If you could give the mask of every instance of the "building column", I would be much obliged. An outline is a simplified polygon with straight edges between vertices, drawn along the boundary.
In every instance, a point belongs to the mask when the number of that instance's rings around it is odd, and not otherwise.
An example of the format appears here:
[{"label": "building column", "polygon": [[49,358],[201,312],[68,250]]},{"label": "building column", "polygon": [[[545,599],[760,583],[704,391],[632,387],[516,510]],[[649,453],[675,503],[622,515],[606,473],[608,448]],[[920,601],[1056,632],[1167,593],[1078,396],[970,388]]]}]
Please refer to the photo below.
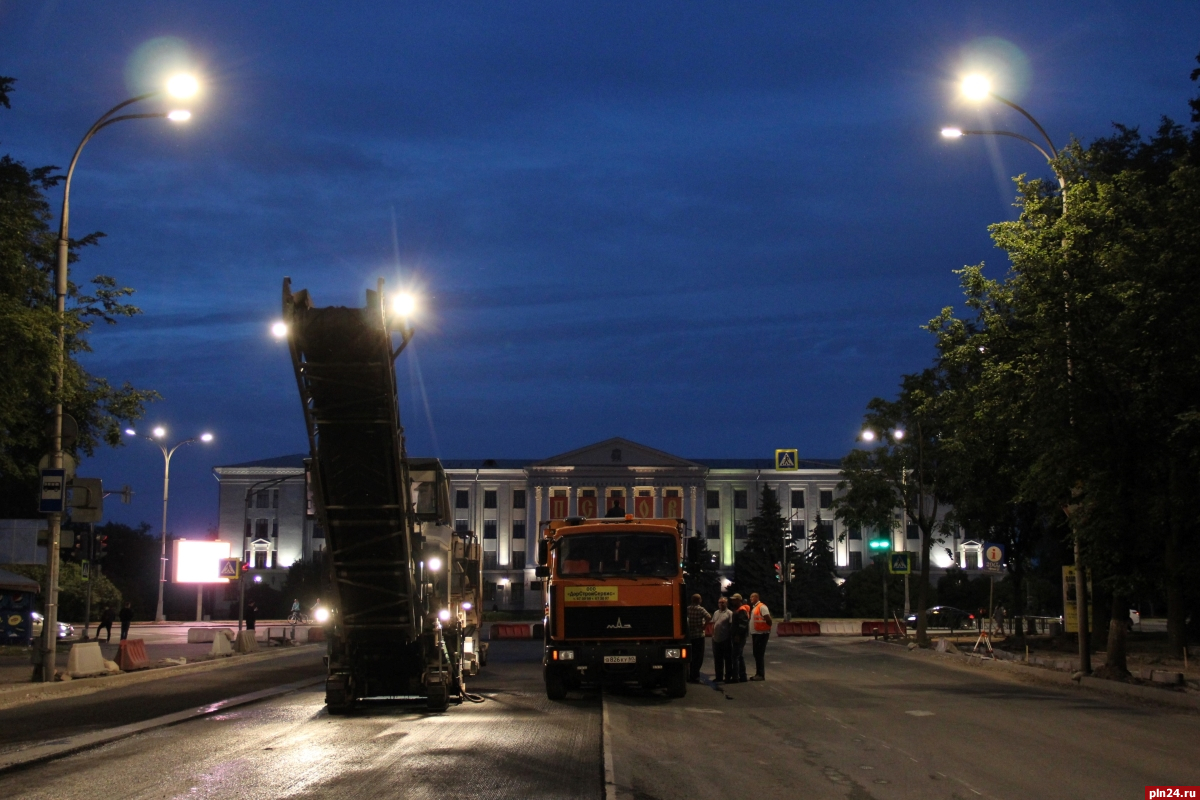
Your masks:
[{"label": "building column", "polygon": [[[540,527],[540,520],[542,511],[543,487],[539,485],[534,488],[535,498],[533,505],[533,529],[532,534],[535,538],[539,535]],[[531,533],[527,531],[527,537]]]},{"label": "building column", "polygon": [[702,535],[706,535],[705,532],[698,528],[696,512],[697,510],[697,487],[693,484],[690,488],[690,522],[693,532],[693,536]]}]

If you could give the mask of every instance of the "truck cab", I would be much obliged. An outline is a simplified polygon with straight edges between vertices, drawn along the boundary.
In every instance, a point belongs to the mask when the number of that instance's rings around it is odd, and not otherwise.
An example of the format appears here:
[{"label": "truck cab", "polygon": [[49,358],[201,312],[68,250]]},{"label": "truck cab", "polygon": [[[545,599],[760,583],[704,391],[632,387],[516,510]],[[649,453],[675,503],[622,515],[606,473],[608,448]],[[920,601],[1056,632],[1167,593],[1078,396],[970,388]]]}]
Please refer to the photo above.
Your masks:
[{"label": "truck cab", "polygon": [[570,689],[608,684],[634,685],[649,689],[664,687],[671,698],[686,695],[687,660],[685,578],[683,571],[683,521],[674,519],[637,519],[628,515],[616,518],[586,519],[579,517],[550,521],[543,526],[538,545],[538,575],[544,578],[545,614],[544,676],[548,698],[561,700]]}]

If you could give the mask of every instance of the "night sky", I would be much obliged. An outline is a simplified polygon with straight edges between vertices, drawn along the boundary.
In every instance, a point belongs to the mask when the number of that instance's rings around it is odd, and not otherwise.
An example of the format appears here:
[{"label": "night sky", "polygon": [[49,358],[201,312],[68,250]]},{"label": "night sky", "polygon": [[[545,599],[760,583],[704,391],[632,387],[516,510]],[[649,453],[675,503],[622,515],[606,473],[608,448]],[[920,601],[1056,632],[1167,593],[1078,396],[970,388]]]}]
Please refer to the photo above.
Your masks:
[{"label": "night sky", "polygon": [[[866,401],[893,393],[901,375],[929,364],[933,339],[919,327],[960,297],[953,269],[985,260],[994,276],[1007,269],[985,226],[1013,216],[1012,174],[1050,175],[1038,153],[1016,141],[940,138],[944,124],[1029,131],[1013,111],[958,100],[957,81],[972,68],[991,71],[998,91],[1030,109],[1058,143],[1107,135],[1114,120],[1152,130],[1164,114],[1186,122],[1193,58],[1200,49],[1200,8],[1194,2],[1126,3],[625,3],[79,3],[0,0],[0,73],[18,78],[11,111],[0,110],[0,149],[31,165],[66,165],[79,138],[100,113],[186,64],[205,84],[191,123],[138,120],[104,130],[84,152],[72,186],[72,234],[107,233],[72,271],[77,281],[103,272],[134,288],[143,316],[93,333],[90,371],[162,393],[141,428],[163,423],[175,439],[211,430],[217,441],[179,451],[172,463],[171,529],[183,535],[213,526],[218,516],[212,466],[306,451],[299,401],[286,349],[269,336],[285,275],[322,305],[360,305],[378,276],[424,296],[417,338],[397,366],[411,453],[449,458],[542,458],[616,435],[687,457],[770,457],[776,447],[799,447],[802,456],[837,458],[852,446]],[[130,507],[108,501],[108,519],[159,526],[162,456],[147,442],[133,441],[83,462],[79,472],[138,492]]]}]

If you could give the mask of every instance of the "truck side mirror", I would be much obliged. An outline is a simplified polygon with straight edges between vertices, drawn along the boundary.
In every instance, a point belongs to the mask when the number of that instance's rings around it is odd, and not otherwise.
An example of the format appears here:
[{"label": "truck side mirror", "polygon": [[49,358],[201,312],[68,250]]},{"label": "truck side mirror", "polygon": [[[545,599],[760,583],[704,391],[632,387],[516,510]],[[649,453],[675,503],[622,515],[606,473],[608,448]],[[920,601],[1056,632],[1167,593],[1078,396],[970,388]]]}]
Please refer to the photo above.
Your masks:
[{"label": "truck side mirror", "polygon": [[540,565],[535,567],[535,577],[542,578],[548,578],[550,575],[550,571],[548,566]]},{"label": "truck side mirror", "polygon": [[548,563],[548,545],[545,539],[538,540],[537,551],[537,564],[541,566],[546,566]]}]

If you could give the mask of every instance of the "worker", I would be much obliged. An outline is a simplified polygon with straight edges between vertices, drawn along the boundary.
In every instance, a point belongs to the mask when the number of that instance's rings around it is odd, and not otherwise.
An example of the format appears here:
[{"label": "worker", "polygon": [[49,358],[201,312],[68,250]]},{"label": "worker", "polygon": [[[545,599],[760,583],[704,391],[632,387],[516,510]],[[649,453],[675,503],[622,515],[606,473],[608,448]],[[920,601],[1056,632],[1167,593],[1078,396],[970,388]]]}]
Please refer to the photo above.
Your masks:
[{"label": "worker", "polygon": [[765,651],[771,628],[772,619],[766,605],[761,602],[759,594],[755,592],[750,595],[752,639],[752,647],[756,668],[756,674],[749,680],[756,681],[765,681]]},{"label": "worker", "polygon": [[711,614],[701,605],[702,599],[701,594],[692,594],[691,603],[687,609],[688,635],[690,642],[688,682],[695,683],[699,682],[700,673],[705,655],[705,627],[712,619]]}]

